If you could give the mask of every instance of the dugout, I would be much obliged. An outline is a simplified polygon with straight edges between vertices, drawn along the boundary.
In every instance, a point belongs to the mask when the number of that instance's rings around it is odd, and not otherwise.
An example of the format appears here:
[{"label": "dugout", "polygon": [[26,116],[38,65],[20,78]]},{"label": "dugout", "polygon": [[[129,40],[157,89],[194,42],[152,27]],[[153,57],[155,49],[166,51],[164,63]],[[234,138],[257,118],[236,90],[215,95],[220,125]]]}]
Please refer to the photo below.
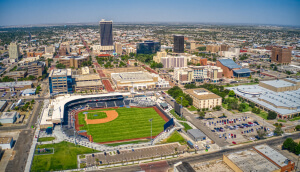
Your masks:
[{"label": "dugout", "polygon": [[187,134],[195,141],[199,141],[206,140],[206,136],[203,132],[198,129],[189,129],[191,130],[187,130]]}]

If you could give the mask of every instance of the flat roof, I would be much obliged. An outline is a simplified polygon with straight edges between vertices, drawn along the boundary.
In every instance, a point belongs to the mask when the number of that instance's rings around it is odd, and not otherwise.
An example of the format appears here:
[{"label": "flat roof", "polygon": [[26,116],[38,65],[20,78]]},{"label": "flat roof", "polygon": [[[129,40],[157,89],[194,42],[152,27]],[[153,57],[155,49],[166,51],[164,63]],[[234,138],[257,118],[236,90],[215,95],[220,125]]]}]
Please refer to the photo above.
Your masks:
[{"label": "flat roof", "polygon": [[35,94],[36,90],[36,88],[32,89],[27,89],[23,90],[22,94]]},{"label": "flat roof", "polygon": [[[282,115],[300,113],[300,89],[296,90],[280,92],[275,92],[266,88],[262,87],[258,85],[243,85],[239,86],[233,87],[228,87],[225,89],[232,90],[238,95],[263,106]],[[286,107],[284,108],[279,108],[281,107]]]},{"label": "flat roof", "polygon": [[3,144],[10,144],[12,139],[14,138],[12,137],[0,137],[0,145]]},{"label": "flat roof", "polygon": [[76,87],[81,87],[90,86],[94,86],[101,85],[102,86],[103,85],[101,81],[100,80],[97,80],[93,81],[84,81],[76,82]]},{"label": "flat roof", "polygon": [[239,74],[244,73],[249,73],[253,72],[249,69],[245,68],[241,69],[235,70],[232,71]]},{"label": "flat roof", "polygon": [[4,82],[0,83],[0,88],[7,88],[20,87],[30,85],[34,84],[33,83],[32,81],[18,81],[14,82]]},{"label": "flat roof", "polygon": [[283,167],[287,165],[288,163],[288,158],[283,155],[274,149],[269,146],[265,144],[261,145],[260,145],[253,147],[261,153],[268,157],[269,158],[274,162],[281,167]]},{"label": "flat roof", "polygon": [[259,81],[262,83],[269,85],[273,87],[279,88],[282,87],[295,86],[295,84],[293,84],[293,83],[282,80],[272,80],[268,81]]},{"label": "flat roof", "polygon": [[[202,100],[211,99],[221,98],[221,97],[203,88],[200,88],[196,89],[188,89],[184,91],[191,95],[197,98],[198,99]],[[194,91],[198,92],[202,90],[205,91],[209,94],[198,95],[196,94],[195,93]]]},{"label": "flat roof", "polygon": [[199,138],[206,137],[206,136],[203,132],[198,129],[191,129],[186,131],[195,137],[195,138]]},{"label": "flat roof", "polygon": [[75,76],[75,81],[79,81],[94,80],[100,80],[101,79],[99,75],[97,74],[90,74],[86,75],[81,75]]},{"label": "flat roof", "polygon": [[230,160],[239,168],[243,171],[248,171],[265,172],[269,172],[274,171],[279,169],[277,166],[264,157],[254,150],[252,149],[248,149],[250,150],[245,150],[231,153],[225,156]]},{"label": "flat roof", "polygon": [[153,76],[147,72],[140,71],[138,72],[131,72],[115,73],[111,73],[111,78],[113,78],[115,80],[122,82],[132,82],[149,81],[153,81]]},{"label": "flat roof", "polygon": [[71,74],[71,69],[55,69],[51,70],[51,71],[49,75],[49,77],[58,76],[70,76]]},{"label": "flat roof", "polygon": [[17,116],[17,112],[15,111],[11,112],[3,112],[0,117],[0,119],[10,119],[14,117],[16,114]]},{"label": "flat roof", "polygon": [[286,78],[286,80],[289,80],[295,82],[300,82],[300,79],[296,78]]},{"label": "flat roof", "polygon": [[7,101],[5,100],[0,100],[0,109],[5,105]]}]

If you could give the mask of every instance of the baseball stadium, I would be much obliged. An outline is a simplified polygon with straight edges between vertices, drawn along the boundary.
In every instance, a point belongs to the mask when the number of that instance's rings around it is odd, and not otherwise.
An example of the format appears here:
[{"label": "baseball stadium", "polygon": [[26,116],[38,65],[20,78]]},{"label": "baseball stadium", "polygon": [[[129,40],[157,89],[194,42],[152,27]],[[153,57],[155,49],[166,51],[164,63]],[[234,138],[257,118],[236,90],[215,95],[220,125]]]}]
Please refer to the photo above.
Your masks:
[{"label": "baseball stadium", "polygon": [[[68,96],[58,97],[49,104],[48,108],[44,110],[43,118],[41,122],[41,127],[43,123],[49,125],[44,125],[44,128],[52,128],[56,125],[60,125],[67,136],[71,137],[75,135],[81,137],[88,139],[91,142],[102,144],[106,144],[139,140],[143,140],[153,138],[165,130],[165,125],[170,119],[167,115],[163,113],[157,105],[151,95],[131,95],[127,93],[109,93],[109,94],[78,96]],[[44,118],[44,117],[51,116],[51,121]],[[48,111],[48,116],[44,113]]]}]

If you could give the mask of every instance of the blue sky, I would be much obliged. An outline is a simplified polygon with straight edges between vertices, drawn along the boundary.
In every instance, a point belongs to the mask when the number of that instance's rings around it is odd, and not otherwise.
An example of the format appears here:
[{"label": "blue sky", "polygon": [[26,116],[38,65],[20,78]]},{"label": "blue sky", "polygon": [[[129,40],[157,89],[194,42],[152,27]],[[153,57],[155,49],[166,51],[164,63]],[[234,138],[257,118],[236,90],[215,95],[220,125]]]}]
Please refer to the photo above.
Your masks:
[{"label": "blue sky", "polygon": [[0,26],[7,25],[41,24],[58,23],[70,23],[97,22],[102,19],[112,20],[115,22],[170,22],[227,23],[271,24],[290,25],[300,26],[300,0],[251,0],[247,1],[243,0],[0,0]]}]

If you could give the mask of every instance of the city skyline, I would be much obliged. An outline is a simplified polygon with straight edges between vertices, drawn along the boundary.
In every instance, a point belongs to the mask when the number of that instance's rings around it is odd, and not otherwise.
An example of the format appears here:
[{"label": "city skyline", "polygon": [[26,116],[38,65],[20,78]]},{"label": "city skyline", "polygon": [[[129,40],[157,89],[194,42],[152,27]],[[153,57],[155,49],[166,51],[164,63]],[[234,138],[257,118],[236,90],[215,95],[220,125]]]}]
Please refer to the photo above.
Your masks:
[{"label": "city skyline", "polygon": [[299,10],[300,5],[300,1],[294,0],[282,1],[278,0],[272,1],[268,0],[264,1],[260,1],[256,0],[248,2],[241,2],[236,0],[226,1],[216,1],[212,2],[188,0],[189,1],[165,1],[161,2],[156,0],[149,2],[140,2],[132,0],[126,1],[126,4],[119,0],[111,2],[101,1],[89,1],[88,3],[81,1],[55,1],[38,1],[30,0],[25,2],[16,0],[17,1],[0,1],[0,6],[3,7],[0,12],[0,26],[21,25],[53,24],[66,23],[93,23],[98,22],[102,19],[111,20],[116,23],[120,22],[137,23],[150,23],[155,22],[160,23],[164,22],[169,23],[211,23],[234,24],[255,24],[278,25],[285,25],[300,26],[300,22],[297,18],[300,14]]}]

